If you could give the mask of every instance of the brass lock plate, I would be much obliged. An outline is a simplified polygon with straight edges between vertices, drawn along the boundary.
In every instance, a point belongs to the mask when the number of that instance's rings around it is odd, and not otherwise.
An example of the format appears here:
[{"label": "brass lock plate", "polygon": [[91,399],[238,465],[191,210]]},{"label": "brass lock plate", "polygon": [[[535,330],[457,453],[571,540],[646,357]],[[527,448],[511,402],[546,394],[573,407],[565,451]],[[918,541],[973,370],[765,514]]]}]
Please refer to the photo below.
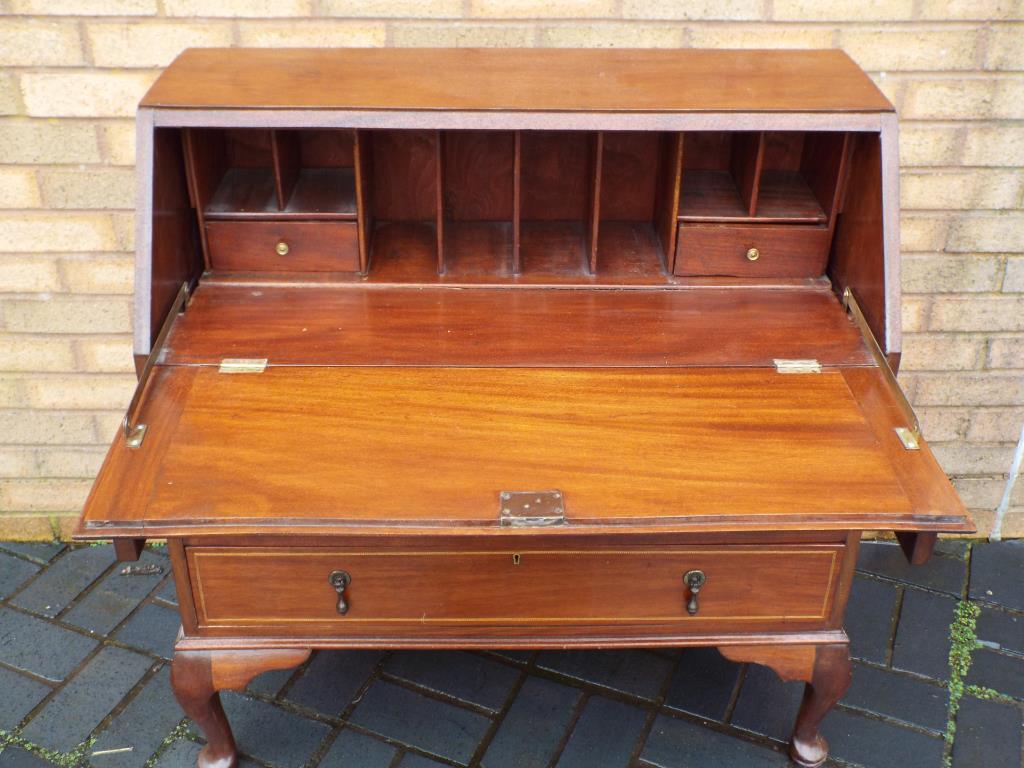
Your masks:
[{"label": "brass lock plate", "polygon": [[499,521],[502,526],[519,527],[559,525],[565,523],[563,494],[558,490],[548,490],[546,491],[502,491],[499,495],[500,510]]}]

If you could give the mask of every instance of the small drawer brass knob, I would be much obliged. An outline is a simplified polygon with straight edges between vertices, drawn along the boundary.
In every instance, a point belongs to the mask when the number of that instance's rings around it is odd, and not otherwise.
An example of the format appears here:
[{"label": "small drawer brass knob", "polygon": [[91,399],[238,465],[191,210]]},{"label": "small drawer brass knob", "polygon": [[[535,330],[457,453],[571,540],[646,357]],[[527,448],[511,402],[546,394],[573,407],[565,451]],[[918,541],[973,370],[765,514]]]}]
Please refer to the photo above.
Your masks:
[{"label": "small drawer brass knob", "polygon": [[342,570],[335,570],[330,573],[328,577],[328,582],[337,594],[338,598],[336,608],[338,614],[343,615],[347,614],[349,609],[349,605],[346,599],[345,592],[352,581],[349,573]]},{"label": "small drawer brass knob", "polygon": [[281,256],[285,256],[289,253],[290,249],[288,244],[284,241],[280,241],[276,244],[275,249],[276,253]]},{"label": "small drawer brass knob", "polygon": [[758,260],[760,256],[759,250],[756,248],[749,248],[746,253],[746,257],[749,261],[753,262]]},{"label": "small drawer brass knob", "polygon": [[695,615],[699,612],[698,595],[706,581],[706,576],[704,572],[700,570],[692,570],[684,574],[683,580],[690,594],[686,607],[688,614]]}]

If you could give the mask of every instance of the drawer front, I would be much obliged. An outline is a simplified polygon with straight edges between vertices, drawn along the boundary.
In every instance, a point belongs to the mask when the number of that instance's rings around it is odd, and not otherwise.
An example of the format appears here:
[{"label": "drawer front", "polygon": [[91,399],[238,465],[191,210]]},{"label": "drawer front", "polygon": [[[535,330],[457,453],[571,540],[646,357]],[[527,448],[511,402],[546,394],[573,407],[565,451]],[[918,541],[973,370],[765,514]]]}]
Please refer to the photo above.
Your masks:
[{"label": "drawer front", "polygon": [[794,277],[817,277],[823,275],[829,249],[829,229],[822,227],[793,225],[787,226],[761,225],[683,225],[678,230],[675,274],[685,276]]},{"label": "drawer front", "polygon": [[[806,628],[823,626],[829,618],[843,547],[832,545],[771,546],[763,547],[656,548],[645,550],[607,548],[581,551],[537,549],[479,551],[311,549],[196,547],[188,551],[199,628],[288,628],[287,633],[324,631],[357,635],[391,630],[413,635],[427,634],[441,627],[521,626],[535,633],[543,628],[576,625],[656,625],[678,632],[703,632],[724,627],[741,630],[793,624]],[[684,582],[685,573],[698,570],[705,574],[694,615],[686,610],[693,593]],[[347,586],[340,595],[329,580],[333,572],[347,573]],[[346,613],[339,613],[339,597],[344,599]]]},{"label": "drawer front", "polygon": [[291,221],[286,222],[266,221],[223,222],[214,221],[206,224],[207,241],[211,266],[214,270],[233,271],[329,272],[334,271],[357,271],[359,263],[357,225],[351,222]]}]

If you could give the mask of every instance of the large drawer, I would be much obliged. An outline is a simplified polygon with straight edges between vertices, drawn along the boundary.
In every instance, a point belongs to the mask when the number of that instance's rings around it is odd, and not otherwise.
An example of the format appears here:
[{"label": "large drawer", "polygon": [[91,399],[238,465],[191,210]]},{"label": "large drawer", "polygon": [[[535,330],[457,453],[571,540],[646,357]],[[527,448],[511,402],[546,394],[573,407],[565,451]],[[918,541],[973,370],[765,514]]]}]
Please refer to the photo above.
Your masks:
[{"label": "large drawer", "polygon": [[210,221],[206,226],[211,269],[226,271],[255,271],[308,272],[357,271],[359,265],[357,224],[353,222],[307,221]]},{"label": "large drawer", "polygon": [[[606,547],[568,551],[545,548],[458,550],[416,549],[378,550],[303,548],[193,547],[187,551],[199,629],[264,629],[273,634],[380,634],[382,630],[422,636],[443,627],[496,626],[528,628],[534,632],[571,625],[658,626],[677,632],[757,629],[794,625],[807,628],[824,626],[830,616],[843,548],[837,545],[772,545],[763,547],[726,545],[722,546],[637,549]],[[686,573],[700,570],[704,575],[693,615],[687,609],[693,593],[684,581]],[[344,572],[347,585],[340,596],[330,574]],[[339,596],[344,602],[344,613],[339,612]]]},{"label": "large drawer", "polygon": [[675,274],[693,276],[784,277],[818,277],[823,274],[829,250],[830,232],[826,227],[796,225],[684,224],[678,230]]}]

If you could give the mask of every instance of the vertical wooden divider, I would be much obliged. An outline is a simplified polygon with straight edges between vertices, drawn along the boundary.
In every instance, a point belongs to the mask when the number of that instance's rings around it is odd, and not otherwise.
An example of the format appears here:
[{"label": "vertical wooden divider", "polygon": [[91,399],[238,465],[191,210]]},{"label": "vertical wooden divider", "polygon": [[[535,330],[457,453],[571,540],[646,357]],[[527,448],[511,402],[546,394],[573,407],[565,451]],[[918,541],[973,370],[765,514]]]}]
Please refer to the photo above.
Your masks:
[{"label": "vertical wooden divider", "polygon": [[748,216],[756,215],[758,195],[762,170],[765,146],[765,136],[763,132],[753,133],[738,133],[734,136],[731,161],[733,177],[736,181],[739,192],[744,203],[748,209]]},{"label": "vertical wooden divider", "polygon": [[186,166],[186,179],[190,200],[196,212],[203,255],[204,269],[209,270],[210,264],[205,222],[205,209],[216,191],[217,186],[227,170],[227,148],[223,132],[212,129],[201,129],[185,128],[183,132],[184,153]]},{"label": "vertical wooden divider", "polygon": [[597,254],[599,233],[600,213],[601,177],[603,158],[604,133],[599,131],[594,134],[592,142],[592,152],[590,168],[590,196],[586,222],[585,241],[587,270],[591,274],[595,274],[597,270]]},{"label": "vertical wooden divider", "polygon": [[372,176],[372,137],[368,131],[357,129],[354,132],[354,166],[360,273],[366,275],[369,269],[372,227],[372,213],[370,203],[372,196],[370,187]]},{"label": "vertical wooden divider", "polygon": [[443,148],[443,132],[438,129],[435,133],[436,159],[436,241],[437,253],[437,273],[442,276],[446,271],[445,245],[444,236],[445,222]]},{"label": "vertical wooden divider", "polygon": [[270,137],[274,182],[277,201],[279,212],[286,209],[299,177],[300,169],[300,150],[298,136],[295,131],[284,131],[271,129]]},{"label": "vertical wooden divider", "polygon": [[683,145],[683,132],[674,132],[664,136],[661,150],[658,194],[656,199],[655,218],[656,231],[661,245],[664,258],[664,267],[669,274],[673,273],[676,247],[676,235],[678,224],[678,210],[682,179]]},{"label": "vertical wooden divider", "polygon": [[513,189],[512,243],[512,249],[510,270],[513,275],[519,275],[521,271],[520,239],[521,234],[521,131],[517,130],[514,133]]}]

